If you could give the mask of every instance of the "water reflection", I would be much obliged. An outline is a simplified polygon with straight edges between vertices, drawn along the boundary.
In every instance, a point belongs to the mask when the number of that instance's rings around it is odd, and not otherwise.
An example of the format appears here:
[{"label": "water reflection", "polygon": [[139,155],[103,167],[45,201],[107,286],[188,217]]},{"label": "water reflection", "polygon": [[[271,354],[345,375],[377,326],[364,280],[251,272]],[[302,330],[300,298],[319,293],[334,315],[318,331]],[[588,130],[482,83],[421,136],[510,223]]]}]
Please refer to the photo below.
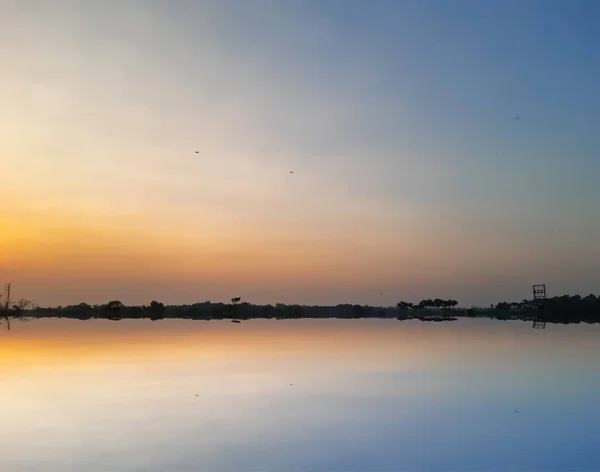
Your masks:
[{"label": "water reflection", "polygon": [[0,419],[0,471],[222,471],[370,470],[599,470],[600,458],[596,451],[600,438],[598,395],[600,388],[598,337],[600,330],[596,325],[555,325],[552,330],[532,330],[530,323],[483,320],[459,320],[453,323],[381,320],[320,320],[217,322],[124,320],[117,323],[101,320],[79,321],[54,319],[12,324],[13,331],[0,334]]}]

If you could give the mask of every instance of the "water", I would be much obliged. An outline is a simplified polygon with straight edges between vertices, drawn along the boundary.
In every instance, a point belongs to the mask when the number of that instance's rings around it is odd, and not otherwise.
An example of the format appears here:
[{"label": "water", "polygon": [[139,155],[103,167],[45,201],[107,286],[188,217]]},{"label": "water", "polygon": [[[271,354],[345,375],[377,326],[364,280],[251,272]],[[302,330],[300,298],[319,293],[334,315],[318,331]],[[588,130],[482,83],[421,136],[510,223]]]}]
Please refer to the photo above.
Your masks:
[{"label": "water", "polygon": [[39,320],[27,323],[14,322],[13,331],[0,332],[0,471],[32,471],[59,472],[312,471],[489,470],[600,470],[600,327],[596,325],[549,325],[546,330],[532,330],[530,323],[464,319],[451,323],[400,322],[393,320],[317,320],[224,322],[127,320],[121,321]]}]

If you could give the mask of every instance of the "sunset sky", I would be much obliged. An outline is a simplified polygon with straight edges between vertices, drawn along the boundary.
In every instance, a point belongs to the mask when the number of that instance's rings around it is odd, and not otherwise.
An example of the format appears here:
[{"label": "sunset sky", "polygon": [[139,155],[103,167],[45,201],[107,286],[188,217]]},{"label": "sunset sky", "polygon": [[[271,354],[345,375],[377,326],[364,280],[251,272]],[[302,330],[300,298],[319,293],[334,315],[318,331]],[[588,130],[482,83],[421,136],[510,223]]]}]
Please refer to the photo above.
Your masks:
[{"label": "sunset sky", "polygon": [[2,1],[0,8],[0,282],[12,281],[16,298],[26,297],[41,305],[120,300],[127,303],[215,301],[240,296],[252,303],[353,304],[384,304],[450,296],[466,306],[529,297],[532,283],[547,283],[550,294],[599,292],[600,282],[600,3],[593,1],[363,1],[359,0],[211,1]]}]

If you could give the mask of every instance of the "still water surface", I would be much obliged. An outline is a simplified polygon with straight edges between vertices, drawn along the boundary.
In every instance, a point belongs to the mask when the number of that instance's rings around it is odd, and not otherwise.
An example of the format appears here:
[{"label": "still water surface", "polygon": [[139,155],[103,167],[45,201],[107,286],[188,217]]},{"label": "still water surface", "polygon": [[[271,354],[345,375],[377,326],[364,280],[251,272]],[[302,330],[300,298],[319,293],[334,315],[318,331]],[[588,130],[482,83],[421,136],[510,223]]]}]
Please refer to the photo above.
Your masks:
[{"label": "still water surface", "polygon": [[600,470],[600,327],[596,325],[549,325],[546,330],[533,330],[529,323],[463,319],[452,323],[399,322],[394,320],[340,320],[248,321],[241,324],[176,320],[165,321],[39,320],[27,323],[14,323],[13,331],[0,332],[0,471],[88,472],[293,471],[508,470]]}]

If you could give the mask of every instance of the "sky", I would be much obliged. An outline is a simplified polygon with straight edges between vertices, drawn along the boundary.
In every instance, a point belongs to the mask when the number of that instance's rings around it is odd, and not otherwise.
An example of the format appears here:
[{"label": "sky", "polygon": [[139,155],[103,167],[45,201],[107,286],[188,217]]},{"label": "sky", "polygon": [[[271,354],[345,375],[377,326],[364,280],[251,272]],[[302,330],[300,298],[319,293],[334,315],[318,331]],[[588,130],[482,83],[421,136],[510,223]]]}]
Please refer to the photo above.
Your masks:
[{"label": "sky", "polygon": [[600,187],[596,185],[600,169],[600,55],[600,4],[594,1],[293,1],[107,1],[103,2],[2,0],[0,39],[0,277],[13,283],[13,294],[43,305],[120,300],[126,303],[217,301],[239,296],[250,302],[320,304],[352,303],[385,305],[428,298],[454,298],[464,306],[527,298],[534,283],[547,283],[549,295],[598,292],[600,284]]}]

